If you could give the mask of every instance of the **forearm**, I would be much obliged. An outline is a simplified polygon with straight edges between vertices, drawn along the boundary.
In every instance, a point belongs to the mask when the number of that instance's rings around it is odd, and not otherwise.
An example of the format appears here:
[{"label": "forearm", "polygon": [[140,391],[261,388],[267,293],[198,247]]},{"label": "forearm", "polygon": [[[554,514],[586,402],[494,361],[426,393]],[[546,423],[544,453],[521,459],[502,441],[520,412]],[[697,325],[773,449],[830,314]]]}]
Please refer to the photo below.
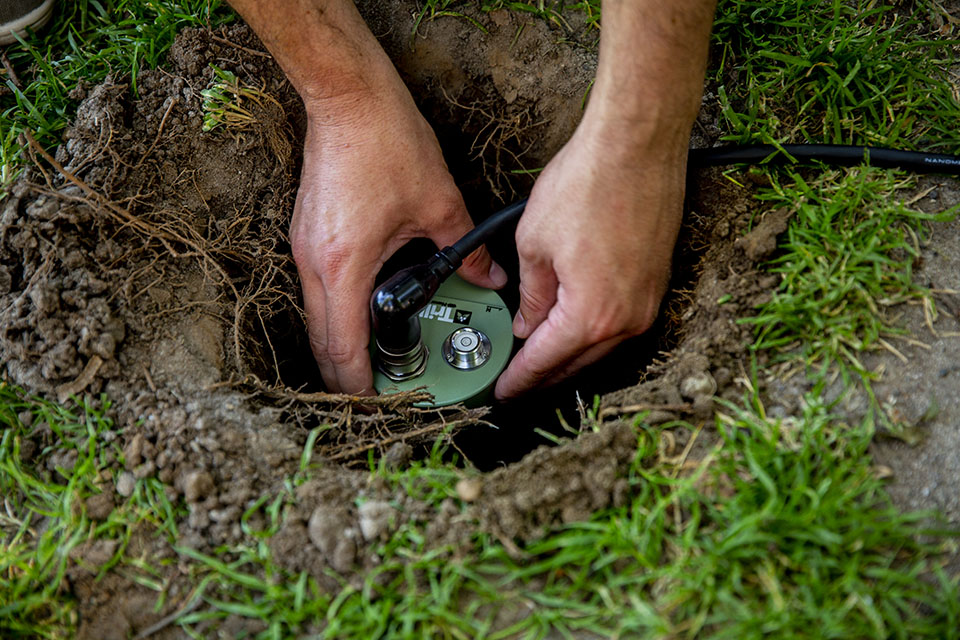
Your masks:
[{"label": "forearm", "polygon": [[284,71],[310,110],[313,105],[333,102],[358,104],[367,103],[383,92],[385,87],[394,88],[399,80],[389,59],[367,27],[351,0],[229,0],[231,4],[258,35]]},{"label": "forearm", "polygon": [[687,136],[699,109],[706,64],[709,36],[716,0],[674,0],[670,2],[655,0],[603,0],[603,22],[598,73],[585,119],[588,123],[618,130],[619,139]]}]

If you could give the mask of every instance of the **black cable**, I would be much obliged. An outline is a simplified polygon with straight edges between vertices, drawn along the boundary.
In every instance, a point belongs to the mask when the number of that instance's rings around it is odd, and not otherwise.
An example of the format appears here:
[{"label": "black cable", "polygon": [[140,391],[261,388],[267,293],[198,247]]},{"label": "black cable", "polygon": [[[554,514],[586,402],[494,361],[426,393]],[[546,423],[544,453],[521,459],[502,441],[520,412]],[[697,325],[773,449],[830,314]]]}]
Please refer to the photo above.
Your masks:
[{"label": "black cable", "polygon": [[863,164],[887,168],[899,168],[921,173],[939,173],[960,175],[960,156],[872,147],[822,144],[786,144],[779,147],[772,145],[742,145],[701,149],[690,149],[687,164],[700,167],[739,164],[791,164],[795,162],[819,161],[829,165],[849,166]]},{"label": "black cable", "polygon": [[[771,145],[739,145],[699,149],[690,149],[687,163],[694,167],[720,166],[738,164],[778,164],[807,163],[816,161],[835,166],[852,166],[864,163],[883,168],[899,168],[921,173],[937,173],[960,175],[960,156],[874,147],[822,144],[788,144],[779,146]],[[504,208],[483,221],[451,247],[461,260],[501,230],[518,222],[528,200],[524,199]]]},{"label": "black cable", "polygon": [[453,245],[452,249],[462,258],[466,257],[502,229],[515,224],[519,219],[527,203],[527,199],[525,198],[508,206],[489,217],[469,232]]},{"label": "black cable", "polygon": [[[424,264],[400,272],[378,288],[371,300],[371,309],[378,335],[391,336],[386,346],[408,349],[420,342],[420,332],[416,314],[436,292],[440,284],[462,265],[463,260],[499,231],[516,225],[526,206],[527,198],[508,206],[487,218],[454,244],[442,249]],[[769,145],[740,145],[689,150],[688,165],[695,167],[719,166],[737,164],[783,164],[818,161],[828,165],[850,166],[865,163],[884,168],[899,168],[921,173],[941,173],[960,176],[960,156],[859,146],[816,144],[788,144],[779,146]]]}]

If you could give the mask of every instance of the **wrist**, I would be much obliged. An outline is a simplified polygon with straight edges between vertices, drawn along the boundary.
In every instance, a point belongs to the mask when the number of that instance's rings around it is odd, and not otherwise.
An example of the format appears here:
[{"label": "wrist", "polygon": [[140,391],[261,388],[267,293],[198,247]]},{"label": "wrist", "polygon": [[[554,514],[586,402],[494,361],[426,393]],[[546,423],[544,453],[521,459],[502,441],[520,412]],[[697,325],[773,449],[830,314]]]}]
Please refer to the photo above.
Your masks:
[{"label": "wrist", "polygon": [[366,132],[377,129],[389,130],[397,126],[412,113],[419,113],[405,86],[393,67],[389,66],[379,69],[368,69],[363,76],[352,76],[346,72],[339,74],[337,78],[328,77],[310,81],[298,90],[304,103],[309,128],[313,133],[361,131]]},{"label": "wrist", "polygon": [[696,110],[692,114],[666,108],[663,104],[653,104],[649,110],[626,111],[615,104],[607,103],[593,102],[587,110],[575,134],[581,143],[593,148],[601,155],[617,161],[636,161],[647,159],[652,155],[666,159],[686,157],[691,133],[696,116]]}]

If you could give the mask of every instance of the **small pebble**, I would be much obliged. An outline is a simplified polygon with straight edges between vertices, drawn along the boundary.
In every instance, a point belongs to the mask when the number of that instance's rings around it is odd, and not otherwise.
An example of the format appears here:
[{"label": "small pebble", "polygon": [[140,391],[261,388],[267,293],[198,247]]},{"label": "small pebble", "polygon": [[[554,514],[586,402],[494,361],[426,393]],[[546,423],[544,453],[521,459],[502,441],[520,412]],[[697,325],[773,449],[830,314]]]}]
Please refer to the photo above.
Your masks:
[{"label": "small pebble", "polygon": [[137,433],[127,444],[123,449],[124,461],[126,469],[131,470],[142,464],[142,453],[144,441],[144,437],[142,433]]},{"label": "small pebble", "polygon": [[711,396],[717,391],[717,383],[709,372],[703,371],[689,376],[682,381],[680,387],[680,392],[683,397],[691,400],[699,396]]},{"label": "small pebble", "polygon": [[479,498],[482,492],[482,481],[478,478],[463,478],[456,485],[456,491],[461,500],[465,502],[474,502]]},{"label": "small pebble", "polygon": [[193,503],[198,502],[207,496],[214,488],[214,481],[210,474],[204,471],[194,471],[187,474],[183,481],[183,487],[185,499],[189,503]]},{"label": "small pebble", "polygon": [[109,493],[105,492],[88,497],[85,504],[87,515],[91,520],[98,521],[105,521],[110,515],[115,507],[113,496]]},{"label": "small pebble", "polygon": [[767,418],[775,420],[781,420],[789,416],[789,412],[784,406],[777,404],[770,406],[766,409],[766,414]]},{"label": "small pebble", "polygon": [[338,540],[344,529],[345,519],[341,513],[331,510],[324,506],[319,506],[313,512],[308,522],[308,535],[315,546],[328,558],[332,557]]},{"label": "small pebble", "polygon": [[[357,544],[351,535],[344,535],[337,543],[330,561],[331,566],[337,571],[343,574],[349,573],[353,568],[357,553]],[[351,533],[349,530],[344,533]]]},{"label": "small pebble", "polygon": [[134,477],[137,479],[141,479],[149,477],[155,473],[156,469],[155,463],[151,460],[137,466],[133,471]]},{"label": "small pebble", "polygon": [[361,533],[364,539],[370,541],[378,538],[389,529],[394,518],[396,510],[388,502],[372,500],[363,503],[358,507],[359,523]]},{"label": "small pebble", "polygon": [[198,530],[205,529],[210,523],[209,511],[196,505],[192,505],[188,519],[188,526],[193,529]]},{"label": "small pebble", "polygon": [[136,484],[136,479],[132,473],[124,470],[119,476],[116,483],[116,489],[117,493],[124,497],[128,497],[133,494]]}]

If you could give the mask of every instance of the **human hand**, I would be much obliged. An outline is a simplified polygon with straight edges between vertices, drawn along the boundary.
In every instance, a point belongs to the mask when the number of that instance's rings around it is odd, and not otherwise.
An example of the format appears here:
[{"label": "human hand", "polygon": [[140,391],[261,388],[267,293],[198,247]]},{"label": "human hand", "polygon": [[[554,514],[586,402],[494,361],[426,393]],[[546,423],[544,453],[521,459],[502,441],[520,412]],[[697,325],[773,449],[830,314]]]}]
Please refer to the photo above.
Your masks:
[{"label": "human hand", "polygon": [[516,233],[520,264],[520,307],[514,321],[514,335],[528,340],[498,380],[495,395],[500,399],[511,398],[533,388],[552,384],[608,354],[619,342],[646,331],[653,322],[668,282],[672,251],[681,220],[689,129],[683,121],[630,135],[608,122],[598,125],[585,119],[576,133],[538,178]]},{"label": "human hand", "polygon": [[[427,236],[440,247],[451,245],[473,227],[460,193],[448,171],[435,136],[397,76],[380,85],[375,92],[361,92],[324,101],[321,105],[308,105],[308,123],[301,180],[290,233],[294,257],[300,274],[310,342],[324,381],[330,391],[363,394],[373,393],[372,370],[367,348],[370,337],[369,302],[377,272],[386,260],[409,239]],[[458,274],[478,286],[497,288],[505,285],[506,275],[483,248],[468,256]]]}]

